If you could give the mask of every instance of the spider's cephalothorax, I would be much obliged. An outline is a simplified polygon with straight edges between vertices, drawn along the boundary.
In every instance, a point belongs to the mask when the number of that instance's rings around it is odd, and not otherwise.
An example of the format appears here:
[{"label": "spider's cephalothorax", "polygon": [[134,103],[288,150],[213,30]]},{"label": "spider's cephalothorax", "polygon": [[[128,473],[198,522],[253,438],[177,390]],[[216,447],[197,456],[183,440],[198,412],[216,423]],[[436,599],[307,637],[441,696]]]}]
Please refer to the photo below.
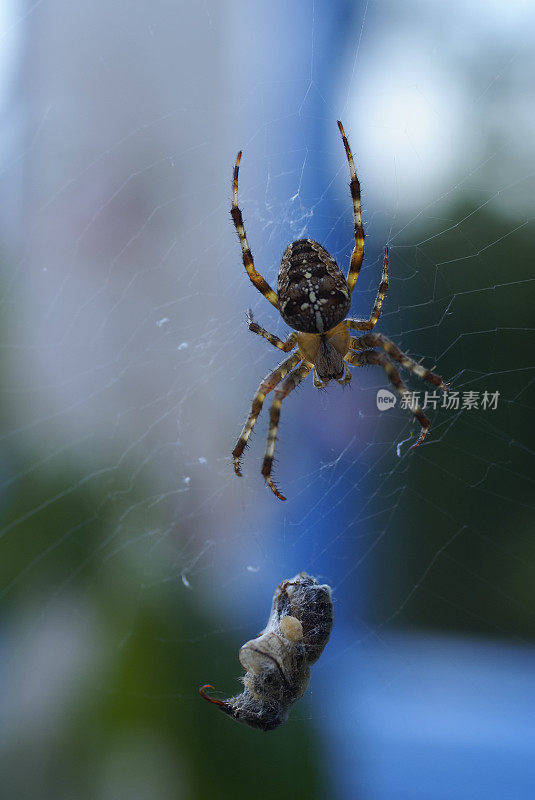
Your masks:
[{"label": "spider's cephalothorax", "polygon": [[345,318],[351,305],[351,297],[348,285],[345,277],[335,261],[321,245],[311,239],[302,239],[289,245],[283,255],[278,276],[278,303],[281,316],[288,325],[299,332],[324,334]]},{"label": "spider's cephalothorax", "polygon": [[[238,204],[238,179],[241,151],[237,157],[234,169],[231,215],[240,241],[244,266],[253,284],[279,311],[284,321],[295,330],[284,342],[257,324],[249,311],[249,329],[267,339],[272,345],[285,352],[297,351],[287,358],[263,380],[254,396],[250,413],[233,452],[235,473],[241,475],[240,460],[267,394],[273,390],[274,395],[270,410],[270,422],[266,449],[262,469],[265,480],[277,497],[285,499],[275,486],[271,474],[282,401],[313,369],[314,385],[322,389],[331,379],[343,384],[352,380],[348,365],[356,366],[377,365],[384,369],[391,383],[401,396],[409,394],[393,362],[445,391],[443,380],[407,356],[392,342],[381,334],[370,333],[379,319],[388,283],[388,247],[384,253],[382,276],[373,309],[368,319],[346,318],[351,302],[351,295],[361,268],[364,252],[364,235],[361,216],[360,187],[351,152],[342,124],[338,123],[350,170],[350,189],[352,198],[355,242],[346,279],[335,261],[321,245],[310,239],[298,240],[289,245],[283,255],[279,272],[277,294],[269,285],[255,267],[244,229],[242,214]],[[423,429],[413,448],[421,444],[431,424],[418,405],[407,403]],[[361,337],[351,336],[350,330],[365,332]]]}]

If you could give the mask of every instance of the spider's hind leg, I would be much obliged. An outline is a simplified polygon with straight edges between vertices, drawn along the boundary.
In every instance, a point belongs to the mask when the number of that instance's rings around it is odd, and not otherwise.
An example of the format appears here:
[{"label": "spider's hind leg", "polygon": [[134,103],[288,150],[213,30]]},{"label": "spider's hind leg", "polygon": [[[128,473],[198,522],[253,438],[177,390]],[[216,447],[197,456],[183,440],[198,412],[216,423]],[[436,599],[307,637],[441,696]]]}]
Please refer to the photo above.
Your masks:
[{"label": "spider's hind leg", "polygon": [[347,280],[350,293],[352,293],[362,265],[364,253],[364,232],[362,222],[361,207],[360,184],[358,180],[352,154],[342,123],[339,121],[337,122],[344,146],[349,167],[350,175],[350,188],[353,206],[354,228],[355,245],[351,257]]},{"label": "spider's hind leg", "polygon": [[272,305],[278,308],[278,298],[276,293],[259,272],[255,269],[254,260],[248,242],[244,226],[242,213],[238,204],[238,182],[239,168],[242,154],[241,150],[237,156],[234,168],[233,177],[233,189],[231,215],[239,238],[242,251],[242,260],[247,273],[254,286],[261,292]]},{"label": "spider's hind leg", "polygon": [[379,319],[383,303],[388,286],[388,247],[385,247],[384,254],[382,275],[380,284],[377,293],[373,309],[368,319],[347,319],[346,322],[349,328],[360,331],[365,331],[372,330]]}]

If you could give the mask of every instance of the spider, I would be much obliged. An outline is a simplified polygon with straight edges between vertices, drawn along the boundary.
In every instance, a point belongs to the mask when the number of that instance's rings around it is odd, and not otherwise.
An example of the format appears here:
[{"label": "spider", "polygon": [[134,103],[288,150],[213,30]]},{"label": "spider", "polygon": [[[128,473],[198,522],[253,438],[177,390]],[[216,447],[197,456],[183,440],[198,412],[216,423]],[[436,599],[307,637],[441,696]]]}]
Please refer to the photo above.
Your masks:
[{"label": "spider", "polygon": [[[332,256],[318,243],[310,239],[298,240],[289,245],[282,256],[276,293],[256,269],[245,231],[242,214],[238,204],[238,175],[242,152],[238,153],[234,167],[231,215],[240,241],[244,266],[252,283],[279,312],[282,318],[294,330],[285,341],[270,333],[254,321],[252,311],[248,312],[249,329],[285,353],[298,349],[265,377],[254,396],[250,412],[232,454],[236,475],[241,477],[241,459],[267,394],[273,391],[266,448],[262,468],[266,483],[280,500],[286,499],[276,486],[272,477],[272,467],[282,402],[313,370],[313,383],[316,388],[324,388],[331,379],[342,385],[352,380],[348,364],[355,367],[374,365],[382,367],[391,383],[401,397],[409,393],[392,361],[446,392],[447,388],[439,376],[429,371],[403,353],[391,340],[379,333],[370,333],[378,321],[388,284],[388,248],[385,246],[381,281],[373,308],[368,319],[347,318],[351,303],[351,296],[361,268],[364,252],[364,231],[362,226],[360,188],[350,147],[342,123],[337,121],[350,170],[350,189],[353,205],[355,245],[351,256],[347,280]],[[413,447],[418,447],[425,438],[430,422],[418,405],[408,404],[423,430]],[[350,330],[366,332],[358,337],[351,336]]]}]

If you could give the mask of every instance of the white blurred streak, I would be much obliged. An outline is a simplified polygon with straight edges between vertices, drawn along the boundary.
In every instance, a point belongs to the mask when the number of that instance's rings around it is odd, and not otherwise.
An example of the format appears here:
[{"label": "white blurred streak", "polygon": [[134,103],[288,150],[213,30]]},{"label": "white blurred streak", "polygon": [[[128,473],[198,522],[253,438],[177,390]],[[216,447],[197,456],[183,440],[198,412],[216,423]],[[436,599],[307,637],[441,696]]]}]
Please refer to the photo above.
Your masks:
[{"label": "white blurred streak", "polygon": [[[403,204],[415,208],[421,205],[422,197],[433,198],[437,193],[437,185],[443,183],[452,172],[452,155],[468,144],[462,135],[461,112],[466,99],[462,84],[455,85],[448,77],[443,68],[413,43],[409,43],[407,53],[397,38],[388,41],[384,49],[377,54],[378,62],[386,68],[394,62],[402,64],[401,72],[387,77],[384,71],[375,70],[366,83],[358,101],[371,110],[364,125],[353,117],[353,125],[358,125],[362,159],[367,150],[373,150],[375,168],[384,170],[382,178],[388,180],[387,165],[390,166],[390,184],[393,194],[391,201],[397,201],[401,195]],[[375,182],[373,176],[367,175],[371,187]]]},{"label": "white blurred streak", "polygon": [[[17,91],[20,87],[20,77],[19,72],[22,60],[24,25],[20,24],[23,16],[23,5],[21,0],[3,0],[0,4],[0,187],[0,246],[9,250],[19,246],[21,234],[22,174],[22,150],[21,143],[24,139],[25,116],[17,98]],[[11,164],[11,174],[18,173],[18,180],[14,182],[5,182],[7,164]]]},{"label": "white blurred streak", "polygon": [[0,111],[3,112],[14,71],[16,54],[20,43],[19,30],[15,23],[17,3],[16,0],[3,0],[0,6]]},{"label": "white blurred streak", "polygon": [[[505,4],[455,0],[447,4],[435,2],[424,4],[414,0],[406,3],[386,2],[377,5],[373,49],[362,49],[356,65],[357,79],[348,93],[348,129],[353,132],[354,148],[364,166],[369,204],[375,206],[378,194],[384,202],[399,209],[401,215],[413,215],[459,182],[477,191],[503,188],[519,178],[519,184],[506,200],[500,197],[501,211],[515,215],[534,208],[535,198],[531,180],[526,180],[525,163],[535,158],[535,107],[531,99],[535,59],[535,5],[521,1]],[[472,171],[477,171],[484,164],[474,181],[466,180]],[[347,87],[340,88],[342,98],[347,94]]]}]

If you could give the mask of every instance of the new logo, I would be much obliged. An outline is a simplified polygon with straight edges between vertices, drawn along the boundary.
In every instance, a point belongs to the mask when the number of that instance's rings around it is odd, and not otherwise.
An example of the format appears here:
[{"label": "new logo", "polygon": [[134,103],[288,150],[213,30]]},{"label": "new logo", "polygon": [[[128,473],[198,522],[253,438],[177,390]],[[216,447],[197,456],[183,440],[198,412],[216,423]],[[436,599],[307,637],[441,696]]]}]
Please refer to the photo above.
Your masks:
[{"label": "new logo", "polygon": [[397,401],[396,396],[391,392],[385,389],[379,389],[376,396],[377,407],[380,411],[384,411],[392,409],[395,405]]}]

